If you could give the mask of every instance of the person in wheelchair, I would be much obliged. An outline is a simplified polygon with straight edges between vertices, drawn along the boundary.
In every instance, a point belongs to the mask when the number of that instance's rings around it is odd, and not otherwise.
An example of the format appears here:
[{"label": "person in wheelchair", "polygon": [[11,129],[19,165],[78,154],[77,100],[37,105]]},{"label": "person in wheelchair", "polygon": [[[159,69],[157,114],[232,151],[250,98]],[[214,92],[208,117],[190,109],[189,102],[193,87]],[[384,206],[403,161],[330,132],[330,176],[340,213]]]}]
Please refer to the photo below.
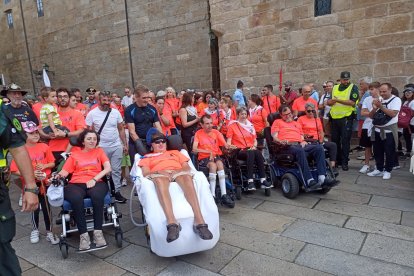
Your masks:
[{"label": "person in wheelchair", "polygon": [[174,216],[169,187],[170,182],[177,182],[183,191],[186,198],[193,210],[194,216],[194,224],[193,228],[195,233],[203,240],[211,240],[213,236],[203,218],[192,178],[191,170],[188,163],[189,159],[177,150],[167,150],[166,145],[167,139],[163,134],[156,132],[151,137],[151,145],[154,152],[144,156],[140,161],[139,165],[142,169],[143,176],[149,179],[154,183],[160,203],[167,220],[167,242],[172,242],[179,238],[179,234],[181,227]]},{"label": "person in wheelchair", "polygon": [[252,191],[256,190],[253,177],[254,164],[257,166],[259,176],[262,188],[270,188],[274,186],[266,180],[266,175],[265,170],[264,159],[261,153],[257,148],[257,136],[253,124],[247,120],[247,109],[244,107],[240,107],[236,110],[237,120],[229,123],[227,135],[227,144],[231,145],[233,149],[238,149],[237,158],[242,160],[246,160],[247,166],[248,190]]},{"label": "person in wheelchair", "polygon": [[232,208],[234,207],[234,202],[228,194],[227,195],[226,189],[224,165],[220,156],[223,154],[220,147],[230,148],[229,147],[222,134],[217,130],[213,128],[213,121],[210,115],[206,114],[201,117],[200,121],[202,128],[195,133],[193,145],[193,152],[198,154],[198,165],[209,168],[209,174],[208,178],[212,195],[215,197],[216,181],[218,175],[221,194],[221,203],[226,206]]},{"label": "person in wheelchair", "polygon": [[[294,155],[303,173],[304,179],[309,188],[319,188],[325,182],[326,170],[325,156],[323,147],[319,144],[310,144],[305,141],[304,135],[301,124],[293,120],[292,110],[289,106],[283,105],[279,109],[279,114],[281,114],[281,118],[274,121],[271,128],[271,134],[274,140],[281,148],[281,152]],[[318,173],[318,182],[313,178],[310,170],[307,158],[309,154],[315,159]]]},{"label": "person in wheelchair", "polygon": [[79,251],[84,251],[90,249],[91,242],[87,229],[83,199],[90,196],[93,207],[93,215],[94,223],[93,242],[97,248],[106,246],[107,244],[102,231],[104,204],[104,199],[109,189],[107,183],[101,179],[111,172],[111,168],[109,160],[104,151],[100,148],[95,148],[99,143],[99,135],[93,130],[86,129],[78,136],[78,144],[82,145],[82,150],[74,152],[71,155],[66,161],[61,171],[52,178],[65,178],[70,174],[72,174],[69,184],[64,187],[64,199],[70,202],[73,209],[75,221],[80,234],[80,238]]},{"label": "person in wheelchair", "polygon": [[305,106],[306,116],[300,116],[297,121],[301,125],[305,140],[312,142],[319,143],[328,151],[329,158],[331,167],[335,170],[336,162],[337,146],[334,142],[324,141],[324,133],[322,124],[321,120],[317,116],[315,105],[312,103],[306,103]]}]

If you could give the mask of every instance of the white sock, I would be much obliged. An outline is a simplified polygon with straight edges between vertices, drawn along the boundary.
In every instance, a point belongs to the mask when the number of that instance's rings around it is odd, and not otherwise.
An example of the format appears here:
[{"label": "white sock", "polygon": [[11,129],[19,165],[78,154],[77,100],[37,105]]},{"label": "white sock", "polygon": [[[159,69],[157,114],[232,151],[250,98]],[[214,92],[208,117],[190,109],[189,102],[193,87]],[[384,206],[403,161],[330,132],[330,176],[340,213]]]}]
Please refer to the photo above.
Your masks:
[{"label": "white sock", "polygon": [[217,176],[218,174],[220,188],[221,192],[221,196],[225,195],[226,193],[226,187],[225,178],[225,174],[224,170],[219,170],[221,171],[217,171]]},{"label": "white sock", "polygon": [[323,184],[325,180],[326,176],[325,178],[325,175],[319,175],[318,178],[318,182],[321,184]]},{"label": "white sock", "polygon": [[210,185],[210,189],[213,196],[214,197],[215,197],[215,193],[216,181],[217,174],[215,173],[209,173],[209,177],[208,177]]},{"label": "white sock", "polygon": [[263,183],[266,179],[267,178],[260,178],[260,182]]}]

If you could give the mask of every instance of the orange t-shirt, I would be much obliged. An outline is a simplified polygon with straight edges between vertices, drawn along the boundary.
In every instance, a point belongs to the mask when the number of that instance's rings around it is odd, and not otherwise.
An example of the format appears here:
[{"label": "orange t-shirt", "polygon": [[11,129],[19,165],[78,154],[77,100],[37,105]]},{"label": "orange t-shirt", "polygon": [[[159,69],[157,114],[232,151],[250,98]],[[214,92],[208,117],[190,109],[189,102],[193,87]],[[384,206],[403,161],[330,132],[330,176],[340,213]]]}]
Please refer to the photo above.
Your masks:
[{"label": "orange t-shirt", "polygon": [[249,120],[254,126],[256,132],[258,133],[262,131],[266,126],[265,122],[267,121],[268,112],[263,108],[260,108],[260,109],[257,107],[251,111],[249,115]]},{"label": "orange t-shirt", "polygon": [[223,123],[221,129],[220,127],[220,132],[225,135],[227,134],[229,121],[236,120],[236,114],[235,110],[231,109],[229,109],[227,113],[223,110],[221,110],[220,115],[220,119]]},{"label": "orange t-shirt", "polygon": [[[220,111],[218,110],[217,110],[213,113],[208,115],[212,116],[211,117],[213,125],[217,127],[218,126],[220,121],[219,120]],[[200,116],[206,115],[207,113],[206,114],[206,109],[205,109],[201,112]]]},{"label": "orange t-shirt", "polygon": [[103,170],[103,164],[109,160],[102,148],[96,148],[87,152],[83,150],[79,151],[72,152],[71,156],[67,159],[62,169],[70,173],[72,173],[72,177],[70,181],[72,183],[82,184],[87,182],[93,178],[99,173]]},{"label": "orange t-shirt", "polygon": [[[55,159],[49,147],[49,146],[43,143],[38,143],[34,145],[36,146],[29,146],[26,144],[26,148],[29,154],[32,164],[33,170],[35,170],[36,165],[39,164],[45,164],[52,163],[56,160]],[[12,160],[12,162],[10,166],[10,171],[13,172],[18,172],[18,168],[14,160]],[[49,168],[42,171],[46,173],[47,177],[49,177],[51,172],[51,168]]]},{"label": "orange t-shirt", "polygon": [[123,118],[124,118],[124,114],[125,110],[122,104],[119,105],[119,106],[114,103],[113,105],[115,106],[115,110],[116,108],[120,113],[122,117]]},{"label": "orange t-shirt", "polygon": [[[62,125],[68,128],[71,132],[77,130],[86,128],[85,119],[83,115],[78,111],[74,109],[70,109],[70,108],[66,111],[62,111],[59,107],[58,109],[58,113],[62,122]],[[53,139],[49,141],[49,146],[52,152],[59,151],[65,151],[69,143],[69,139],[68,138],[65,138],[61,139]]]},{"label": "orange t-shirt", "polygon": [[[171,135],[171,128],[175,128],[175,126],[173,118],[171,113],[167,112],[163,112],[163,116],[164,116],[169,120],[170,124],[169,126],[166,126],[163,122],[161,118],[161,116],[157,110],[158,113],[159,121],[162,128],[162,131],[164,135]],[[164,109],[165,111],[165,108]]]},{"label": "orange t-shirt", "polygon": [[300,124],[296,121],[286,122],[281,119],[278,119],[273,122],[271,129],[272,137],[275,132],[279,133],[278,134],[278,139],[282,140],[286,140],[290,142],[299,142],[303,141],[302,138],[303,132]]},{"label": "orange t-shirt", "polygon": [[254,142],[256,139],[256,135],[247,131],[247,130],[237,124],[239,123],[237,121],[229,126],[228,125],[227,138],[231,138],[231,144],[236,146],[237,148],[242,149],[249,148],[254,146]]},{"label": "orange t-shirt", "polygon": [[77,110],[82,113],[82,114],[85,118],[88,112],[89,107],[86,105],[81,103],[77,103],[75,109],[76,110]]},{"label": "orange t-shirt", "polygon": [[309,118],[306,116],[302,116],[298,118],[297,122],[300,124],[304,134],[306,134],[310,136],[313,136],[312,139],[318,139],[318,133],[319,133],[324,130],[323,129],[322,124],[319,118]]},{"label": "orange t-shirt", "polygon": [[[172,129],[170,128],[174,128],[176,127],[173,116],[172,117],[173,111],[174,110],[172,110],[170,105],[164,105],[163,111],[163,115],[167,117],[170,122],[170,124],[169,128]],[[160,118],[160,122],[161,124],[161,120]]]},{"label": "orange t-shirt", "polygon": [[272,113],[277,112],[279,108],[281,105],[280,99],[278,96],[272,95],[268,95],[270,96],[266,96],[262,97],[263,105],[262,103],[263,108],[268,112],[266,113]]},{"label": "orange t-shirt", "polygon": [[165,98],[165,107],[169,108],[171,111],[172,114],[172,111],[177,111],[177,113],[180,107],[180,100],[176,98]]},{"label": "orange t-shirt", "polygon": [[151,173],[158,171],[169,170],[175,170],[182,169],[182,163],[186,162],[190,159],[183,154],[176,150],[171,150],[165,152],[161,154],[153,153],[145,155],[139,162],[138,166],[143,167],[148,167]]},{"label": "orange t-shirt", "polygon": [[32,109],[39,121],[40,123],[40,111],[43,105],[43,103],[42,102],[38,102],[32,105]]},{"label": "orange t-shirt", "polygon": [[196,105],[197,114],[200,116],[202,116],[203,112],[204,112],[205,108],[208,108],[208,104],[203,102],[200,102],[200,103]]},{"label": "orange t-shirt", "polygon": [[[203,129],[196,131],[194,138],[194,142],[198,142],[198,149],[206,150],[210,151],[215,155],[213,156],[218,156],[222,155],[222,150],[221,152],[220,146],[224,146],[226,144],[225,140],[223,136],[218,130],[212,129],[210,133],[207,134]],[[211,157],[209,153],[199,152],[198,155],[198,160]]]},{"label": "orange t-shirt", "polygon": [[305,111],[305,107],[306,103],[310,103],[314,104],[314,105],[317,110],[318,105],[316,101],[312,98],[310,97],[306,100],[304,100],[303,96],[300,97],[294,100],[292,107],[292,110],[297,111]]}]

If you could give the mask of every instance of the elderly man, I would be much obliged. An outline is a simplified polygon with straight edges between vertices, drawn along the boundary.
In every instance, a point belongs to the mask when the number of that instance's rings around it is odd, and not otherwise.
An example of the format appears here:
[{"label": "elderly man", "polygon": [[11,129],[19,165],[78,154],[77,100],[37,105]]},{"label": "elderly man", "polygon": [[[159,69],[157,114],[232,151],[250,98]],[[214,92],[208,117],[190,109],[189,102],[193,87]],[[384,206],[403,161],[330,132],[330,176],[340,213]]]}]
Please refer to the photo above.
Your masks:
[{"label": "elderly man", "polygon": [[[382,176],[384,180],[389,180],[391,177],[391,172],[394,166],[394,162],[398,140],[398,116],[401,106],[401,99],[391,94],[392,86],[390,83],[382,83],[379,89],[379,93],[382,99],[372,99],[372,109],[369,113],[369,117],[373,119],[372,123],[374,124],[375,130],[371,137],[373,141],[374,155],[376,166],[375,170],[367,174],[369,176]],[[385,120],[377,120],[378,113],[384,113],[383,117],[388,116]],[[385,155],[385,167],[384,164],[384,153]]]},{"label": "elderly man", "polygon": [[[305,106],[307,103],[311,103],[315,106],[317,106],[317,101],[310,97],[312,90],[311,91],[311,86],[307,85],[304,85],[302,88],[302,96],[299,96],[301,97],[295,99],[292,106],[292,109],[294,117],[296,117],[299,115],[303,115],[305,112]],[[298,114],[301,113],[303,114]]]},{"label": "elderly man", "polygon": [[349,160],[349,154],[352,131],[352,127],[354,118],[354,108],[359,96],[358,87],[350,82],[350,72],[346,71],[340,73],[340,84],[334,86],[332,93],[332,99],[327,100],[327,104],[331,107],[330,113],[332,142],[337,143],[338,149],[337,164],[342,166],[342,170],[347,171],[349,170],[348,164]]},{"label": "elderly man", "polygon": [[221,204],[222,204],[230,208],[234,208],[234,202],[226,192],[226,188],[224,166],[220,156],[222,155],[221,147],[228,147],[228,146],[222,134],[213,128],[213,121],[210,115],[206,114],[201,117],[200,121],[202,128],[195,133],[193,147],[193,152],[198,153],[198,159],[199,165],[209,168],[209,174],[208,178],[209,180],[211,193],[215,198],[216,181],[218,175],[221,194]]},{"label": "elderly man", "polygon": [[320,114],[323,119],[323,126],[326,138],[331,136],[331,131],[330,127],[329,118],[328,116],[331,108],[327,103],[328,100],[331,99],[332,95],[332,90],[334,85],[334,81],[328,81],[323,84],[324,93],[321,97],[318,103],[318,109],[320,110]]},{"label": "elderly man", "polygon": [[121,164],[123,153],[128,153],[128,146],[126,140],[125,130],[123,124],[123,118],[119,111],[110,107],[111,99],[110,92],[106,91],[100,93],[98,97],[98,107],[89,112],[85,120],[88,127],[95,130],[100,136],[100,140],[99,145],[105,152],[110,161],[112,172],[111,172],[115,190],[114,192],[115,200],[120,203],[125,203],[127,199],[122,196],[120,191],[121,187]]},{"label": "elderly man", "polygon": [[128,86],[127,85],[124,89],[125,96],[123,97],[121,102],[125,109],[129,106],[133,104],[134,100],[133,101],[133,96],[131,90],[132,89]]}]

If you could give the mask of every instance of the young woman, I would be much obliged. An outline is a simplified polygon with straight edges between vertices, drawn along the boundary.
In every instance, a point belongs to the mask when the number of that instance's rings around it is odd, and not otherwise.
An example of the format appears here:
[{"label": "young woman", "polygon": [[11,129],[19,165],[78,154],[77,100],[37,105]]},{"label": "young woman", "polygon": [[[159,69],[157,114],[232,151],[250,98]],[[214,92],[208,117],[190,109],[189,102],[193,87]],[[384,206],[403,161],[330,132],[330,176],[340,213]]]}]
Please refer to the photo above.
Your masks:
[{"label": "young woman", "polygon": [[181,135],[184,142],[186,146],[188,151],[191,152],[192,150],[192,138],[194,135],[198,125],[200,119],[194,106],[193,107],[193,102],[194,102],[192,93],[187,93],[183,94],[182,101],[182,105],[179,111],[179,116],[181,123]]}]

